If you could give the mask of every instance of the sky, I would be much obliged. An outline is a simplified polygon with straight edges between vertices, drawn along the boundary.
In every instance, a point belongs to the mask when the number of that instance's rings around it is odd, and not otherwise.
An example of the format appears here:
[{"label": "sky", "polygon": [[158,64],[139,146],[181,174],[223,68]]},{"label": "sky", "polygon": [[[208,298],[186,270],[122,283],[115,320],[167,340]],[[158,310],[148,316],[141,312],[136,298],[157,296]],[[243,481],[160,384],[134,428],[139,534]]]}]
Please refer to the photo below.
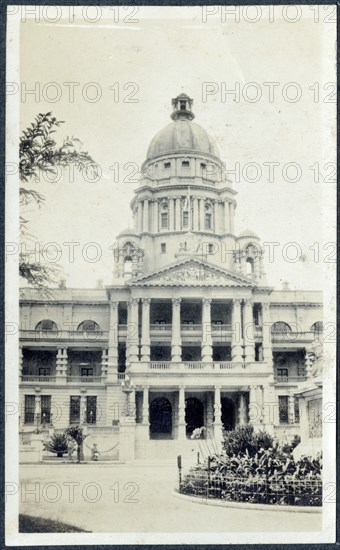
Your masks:
[{"label": "sky", "polygon": [[[51,23],[52,13],[20,24],[20,129],[27,127],[38,113],[52,111],[56,118],[65,122],[55,134],[57,141],[75,135],[100,166],[101,176],[98,181],[86,181],[78,174],[67,173],[54,184],[43,179],[34,185],[46,196],[42,208],[32,207],[24,213],[30,221],[30,230],[42,244],[58,242],[59,258],[69,287],[93,287],[99,279],[111,284],[113,267],[112,245],[117,234],[132,222],[129,205],[138,184],[138,170],[144,160],[149,143],[155,134],[170,121],[171,99],[183,91],[194,99],[195,121],[203,127],[216,142],[237,194],[236,234],[247,228],[254,230],[265,244],[268,283],[279,288],[287,280],[291,288],[322,289],[325,261],[334,258],[330,237],[323,230],[331,203],[326,202],[327,192],[335,188],[332,175],[334,162],[335,106],[333,101],[335,25],[314,18],[304,9],[300,21],[291,23],[294,13],[277,11],[271,23],[263,5],[262,17],[254,24],[241,17],[238,23],[232,15],[223,22],[220,12],[203,23],[201,7],[171,8],[142,8],[132,16],[129,10],[104,18],[90,24],[95,12],[87,12],[73,21],[70,16]],[[55,256],[49,247],[51,262]],[[138,21],[125,21],[130,16]]]}]

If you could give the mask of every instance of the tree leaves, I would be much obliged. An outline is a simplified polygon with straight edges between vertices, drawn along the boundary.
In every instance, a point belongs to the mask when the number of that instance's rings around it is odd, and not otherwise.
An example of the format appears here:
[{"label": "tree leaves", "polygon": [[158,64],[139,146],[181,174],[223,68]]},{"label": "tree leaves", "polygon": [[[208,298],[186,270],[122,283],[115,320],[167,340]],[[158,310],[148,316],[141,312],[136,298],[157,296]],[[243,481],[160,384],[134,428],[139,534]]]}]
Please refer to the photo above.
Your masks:
[{"label": "tree leaves", "polygon": [[[65,168],[72,165],[79,171],[89,173],[93,176],[97,176],[97,165],[88,152],[79,149],[82,144],[78,138],[69,137],[59,146],[52,135],[64,122],[56,119],[50,112],[44,114],[40,113],[35,117],[35,122],[33,122],[23,131],[19,141],[19,173],[20,181],[24,184],[29,184],[33,181],[36,183],[41,181],[44,174],[52,174],[58,177],[58,168]],[[36,261],[32,253],[24,253],[19,256],[19,273],[30,285],[40,288],[56,283],[56,266],[45,265]],[[20,186],[19,190],[21,207],[34,203],[40,207],[44,203],[45,199],[43,195],[34,189]],[[21,216],[20,221],[21,237],[26,236],[27,225],[28,221]]]}]

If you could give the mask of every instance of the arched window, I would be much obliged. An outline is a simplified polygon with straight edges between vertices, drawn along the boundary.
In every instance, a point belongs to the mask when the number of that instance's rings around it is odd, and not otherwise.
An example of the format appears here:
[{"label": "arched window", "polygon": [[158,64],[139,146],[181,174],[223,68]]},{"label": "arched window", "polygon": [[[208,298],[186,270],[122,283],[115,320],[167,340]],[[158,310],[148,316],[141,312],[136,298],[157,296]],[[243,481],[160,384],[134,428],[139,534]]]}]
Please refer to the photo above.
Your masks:
[{"label": "arched window", "polygon": [[319,321],[317,322],[315,322],[311,327],[311,331],[312,331],[317,335],[322,333],[323,331],[323,322]]},{"label": "arched window", "polygon": [[124,259],[124,275],[131,274],[132,272],[132,260],[131,256],[126,256]]},{"label": "arched window", "polygon": [[254,273],[254,259],[249,257],[246,260],[246,271],[247,275],[250,275]]},{"label": "arched window", "polygon": [[100,328],[98,324],[95,322],[91,320],[86,320],[82,322],[78,325],[77,332],[100,332]]},{"label": "arched window", "polygon": [[285,335],[291,332],[291,328],[288,323],[282,322],[276,322],[272,325],[271,330],[271,332],[274,334],[278,334]]},{"label": "arched window", "polygon": [[210,201],[206,201],[205,206],[205,229],[209,230],[213,229],[213,206],[211,202]]},{"label": "arched window", "polygon": [[48,319],[40,321],[36,326],[35,329],[37,331],[50,332],[54,332],[58,331],[58,329],[57,324],[53,321]]},{"label": "arched window", "polygon": [[160,215],[160,225],[161,229],[168,229],[168,205],[167,201],[163,201],[161,204]]}]

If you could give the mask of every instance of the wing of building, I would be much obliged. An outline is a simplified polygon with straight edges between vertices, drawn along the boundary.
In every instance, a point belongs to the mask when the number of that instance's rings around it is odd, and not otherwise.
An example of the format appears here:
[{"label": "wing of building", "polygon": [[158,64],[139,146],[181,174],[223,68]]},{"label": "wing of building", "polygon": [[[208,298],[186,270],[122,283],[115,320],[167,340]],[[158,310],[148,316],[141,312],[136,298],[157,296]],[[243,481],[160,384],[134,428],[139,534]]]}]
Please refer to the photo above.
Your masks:
[{"label": "wing of building", "polygon": [[20,372],[21,432],[30,431],[38,425],[57,432],[73,424],[82,424],[92,437],[108,448],[114,437],[120,442],[121,455],[142,458],[175,454],[184,449],[195,429],[204,428],[201,436],[219,441],[223,431],[248,422],[276,434],[279,439],[299,434],[299,410],[294,395],[300,383],[309,377],[311,369],[308,352],[322,331],[322,292],[277,290],[268,286],[265,275],[263,247],[257,234],[247,228],[236,236],[234,226],[236,192],[226,177],[217,147],[205,130],[193,121],[192,99],[183,93],[172,100],[172,121],[151,140],[131,207],[135,224],[119,233],[115,251],[113,280],[106,288],[84,289],[61,288],[43,296],[37,289],[21,289]]}]

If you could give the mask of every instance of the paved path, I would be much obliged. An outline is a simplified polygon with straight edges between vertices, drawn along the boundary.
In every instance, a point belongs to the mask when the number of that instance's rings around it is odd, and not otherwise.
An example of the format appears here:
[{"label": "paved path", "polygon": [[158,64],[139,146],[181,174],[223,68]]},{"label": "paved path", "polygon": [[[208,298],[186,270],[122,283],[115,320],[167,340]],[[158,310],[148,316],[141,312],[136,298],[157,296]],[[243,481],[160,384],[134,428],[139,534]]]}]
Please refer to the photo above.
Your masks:
[{"label": "paved path", "polygon": [[[194,503],[177,498],[172,494],[177,482],[177,469],[168,465],[155,465],[151,467],[144,464],[122,465],[97,463],[78,465],[21,465],[21,512],[59,520],[93,532],[205,532],[224,533],[228,532],[291,531],[321,531],[321,514],[279,512],[216,507]],[[35,489],[35,494],[27,493]]]}]

